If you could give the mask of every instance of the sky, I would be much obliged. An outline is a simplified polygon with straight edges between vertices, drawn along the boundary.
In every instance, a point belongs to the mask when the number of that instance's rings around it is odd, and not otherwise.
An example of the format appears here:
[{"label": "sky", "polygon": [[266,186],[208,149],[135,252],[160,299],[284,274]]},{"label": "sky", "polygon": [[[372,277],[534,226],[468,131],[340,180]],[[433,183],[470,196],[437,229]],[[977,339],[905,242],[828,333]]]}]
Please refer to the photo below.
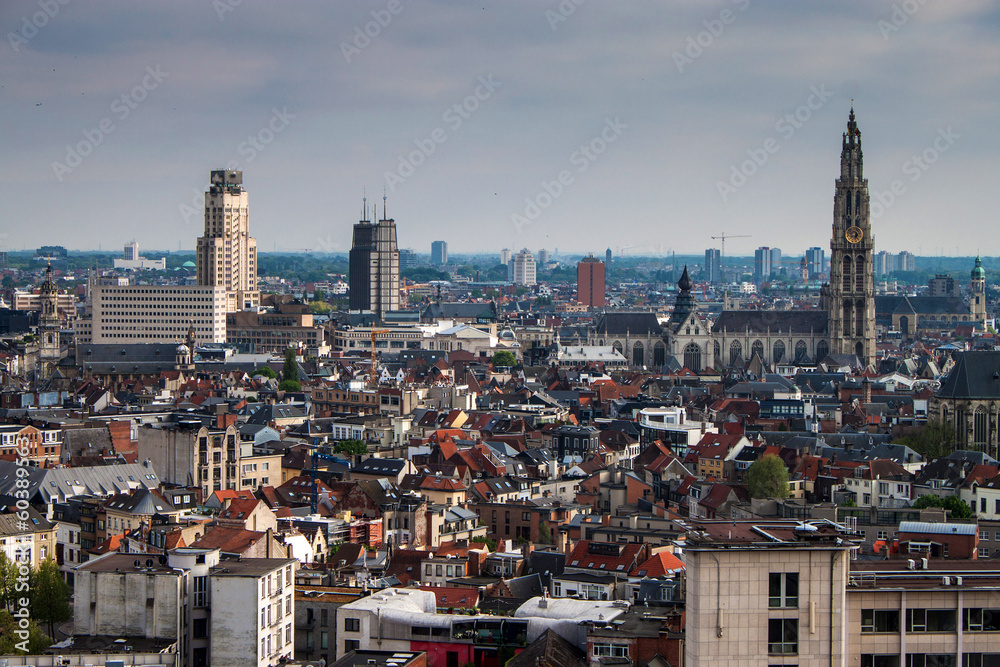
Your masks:
[{"label": "sky", "polygon": [[925,255],[993,255],[1000,239],[995,206],[1000,107],[1000,4],[972,0],[678,1],[507,0],[503,2],[183,0],[138,3],[131,0],[4,0],[0,5],[0,217],[0,250],[59,244],[71,249],[117,249],[134,238],[142,249],[192,249],[203,228],[203,195],[213,168],[241,169],[249,197],[251,230],[261,251],[346,252],[365,197],[396,221],[400,247],[428,254],[432,240],[446,240],[452,253],[522,249],[623,255],[701,253],[727,234],[726,255],[748,255],[758,246],[780,247],[787,256],[829,244],[841,142],[852,100],[861,130],[876,249]]}]

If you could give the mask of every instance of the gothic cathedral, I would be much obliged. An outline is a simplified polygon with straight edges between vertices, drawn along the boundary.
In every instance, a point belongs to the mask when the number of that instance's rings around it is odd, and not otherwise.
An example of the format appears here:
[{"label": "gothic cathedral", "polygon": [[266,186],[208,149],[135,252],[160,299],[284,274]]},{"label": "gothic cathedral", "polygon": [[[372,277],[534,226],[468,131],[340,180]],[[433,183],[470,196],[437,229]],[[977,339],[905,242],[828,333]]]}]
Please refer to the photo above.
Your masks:
[{"label": "gothic cathedral", "polygon": [[831,352],[856,355],[867,367],[875,362],[875,308],[873,275],[874,263],[874,240],[871,231],[868,184],[863,174],[863,160],[860,134],[852,105],[846,132],[843,136],[840,177],[836,181],[829,287],[825,292]]}]

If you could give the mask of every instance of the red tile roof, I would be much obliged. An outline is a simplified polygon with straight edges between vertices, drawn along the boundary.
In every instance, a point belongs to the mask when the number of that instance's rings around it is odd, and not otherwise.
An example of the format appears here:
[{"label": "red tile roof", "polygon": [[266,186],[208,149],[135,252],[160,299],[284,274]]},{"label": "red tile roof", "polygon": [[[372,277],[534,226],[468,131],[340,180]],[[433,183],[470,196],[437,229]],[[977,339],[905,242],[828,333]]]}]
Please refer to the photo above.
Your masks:
[{"label": "red tile roof", "polygon": [[668,576],[685,569],[684,563],[678,559],[675,555],[667,551],[661,551],[638,566],[636,574],[640,576],[646,576],[654,578]]}]

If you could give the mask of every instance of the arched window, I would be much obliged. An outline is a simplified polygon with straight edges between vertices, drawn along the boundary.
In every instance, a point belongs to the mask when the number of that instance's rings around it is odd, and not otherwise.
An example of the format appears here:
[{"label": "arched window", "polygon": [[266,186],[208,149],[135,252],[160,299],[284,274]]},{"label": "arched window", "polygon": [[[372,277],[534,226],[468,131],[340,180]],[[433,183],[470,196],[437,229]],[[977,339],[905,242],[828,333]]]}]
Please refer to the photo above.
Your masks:
[{"label": "arched window", "polygon": [[720,364],[722,359],[721,356],[721,346],[718,340],[713,341],[713,364]]},{"label": "arched window", "polygon": [[853,313],[853,303],[849,300],[845,300],[842,305],[842,332],[844,336],[850,336],[853,330],[851,321],[851,317]]},{"label": "arched window", "polygon": [[730,346],[729,364],[732,366],[740,362],[742,358],[742,346],[739,340],[733,340]]},{"label": "arched window", "polygon": [[865,311],[866,309],[864,299],[859,299],[855,305],[856,312],[855,323],[855,331],[857,336],[861,336],[865,335],[864,329],[865,317]]},{"label": "arched window", "polygon": [[751,349],[751,356],[756,353],[764,361],[764,346],[762,342],[758,339],[753,342]]},{"label": "arched window", "polygon": [[849,217],[852,213],[852,199],[849,192],[847,193],[845,198],[846,200],[846,213]]},{"label": "arched window", "polygon": [[700,372],[701,368],[701,358],[702,354],[701,349],[697,344],[692,342],[687,345],[684,350],[684,366],[694,372]]},{"label": "arched window", "polygon": [[973,443],[980,447],[985,446],[987,439],[987,411],[985,407],[981,406],[976,409],[974,416],[974,434]]},{"label": "arched window", "polygon": [[816,351],[816,359],[817,363],[821,362],[828,354],[829,350],[829,346],[826,340],[822,340],[817,344]]},{"label": "arched window", "polygon": [[800,361],[806,357],[807,353],[807,345],[804,340],[798,340],[795,345],[795,357],[796,361]]},{"label": "arched window", "polygon": [[655,343],[653,350],[653,365],[658,372],[661,369],[665,362],[666,351],[664,343],[661,340]]},{"label": "arched window", "polygon": [[852,261],[850,255],[844,255],[842,262],[842,289],[845,291],[850,291],[852,276]]},{"label": "arched window", "polygon": [[855,195],[855,210],[856,214],[861,215],[861,193],[859,190]]},{"label": "arched window", "polygon": [[623,353],[623,347],[620,341],[615,341],[612,345],[613,349],[619,353]]},{"label": "arched window", "polygon": [[779,340],[774,343],[773,350],[773,362],[777,363],[782,360],[785,354],[785,345],[783,341]]},{"label": "arched window", "polygon": [[642,343],[637,341],[633,347],[633,365],[637,366],[641,366],[645,365],[644,347]]},{"label": "arched window", "polygon": [[858,255],[855,264],[855,291],[863,293],[864,289],[864,271],[865,263],[863,255]]}]

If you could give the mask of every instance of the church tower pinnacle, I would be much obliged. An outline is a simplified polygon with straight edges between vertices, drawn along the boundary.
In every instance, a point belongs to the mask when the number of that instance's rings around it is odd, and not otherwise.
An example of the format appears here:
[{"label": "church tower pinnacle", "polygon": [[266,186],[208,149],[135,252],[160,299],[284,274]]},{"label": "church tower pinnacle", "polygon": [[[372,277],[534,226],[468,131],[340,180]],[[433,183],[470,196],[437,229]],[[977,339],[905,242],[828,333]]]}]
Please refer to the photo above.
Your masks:
[{"label": "church tower pinnacle", "polygon": [[827,299],[828,317],[828,332],[831,338],[831,351],[842,354],[855,354],[866,367],[875,361],[875,316],[873,272],[874,240],[871,232],[868,183],[863,174],[863,160],[860,131],[857,124],[852,103],[847,125],[847,131],[843,134],[840,177],[836,180],[831,248],[830,280]]}]

